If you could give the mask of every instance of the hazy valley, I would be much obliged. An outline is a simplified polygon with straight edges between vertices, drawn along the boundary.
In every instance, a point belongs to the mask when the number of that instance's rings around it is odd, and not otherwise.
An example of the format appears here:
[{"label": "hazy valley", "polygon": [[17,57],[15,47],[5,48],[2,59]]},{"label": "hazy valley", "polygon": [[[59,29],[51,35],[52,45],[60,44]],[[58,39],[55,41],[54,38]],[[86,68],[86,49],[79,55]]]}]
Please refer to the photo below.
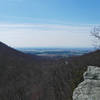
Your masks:
[{"label": "hazy valley", "polygon": [[45,48],[41,48],[37,47],[39,48],[15,48],[20,51],[28,54],[40,56],[44,57],[55,58],[66,58],[74,56],[80,56],[90,52],[92,52],[96,50],[95,48],[55,48],[51,47],[53,48],[49,48],[43,47]]}]

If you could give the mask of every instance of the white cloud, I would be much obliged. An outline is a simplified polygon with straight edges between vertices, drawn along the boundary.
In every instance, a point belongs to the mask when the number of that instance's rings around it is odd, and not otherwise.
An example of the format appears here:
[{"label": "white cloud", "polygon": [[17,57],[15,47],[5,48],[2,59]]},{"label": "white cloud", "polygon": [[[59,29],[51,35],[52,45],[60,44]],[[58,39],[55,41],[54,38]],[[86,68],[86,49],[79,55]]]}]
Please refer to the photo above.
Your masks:
[{"label": "white cloud", "polygon": [[90,37],[91,39],[90,34],[91,26],[87,25],[76,26],[62,25],[46,24],[0,24],[0,40],[6,43],[11,46],[21,46],[19,47],[24,46],[22,47],[29,46],[27,47],[32,46],[36,46],[34,47],[41,46],[60,46],[64,47],[71,46],[71,47],[73,46],[80,47],[91,46],[92,43],[91,42]]}]

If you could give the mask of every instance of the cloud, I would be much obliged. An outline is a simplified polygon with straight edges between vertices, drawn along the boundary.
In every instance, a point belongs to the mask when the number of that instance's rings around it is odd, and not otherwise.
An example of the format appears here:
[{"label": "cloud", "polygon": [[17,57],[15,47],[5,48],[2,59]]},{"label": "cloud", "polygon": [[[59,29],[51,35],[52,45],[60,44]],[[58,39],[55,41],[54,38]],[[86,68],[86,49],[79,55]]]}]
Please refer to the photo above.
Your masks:
[{"label": "cloud", "polygon": [[11,46],[24,47],[29,46],[27,47],[33,46],[37,47],[42,46],[52,46],[50,47],[54,46],[63,47],[72,46],[70,47],[74,46],[79,47],[91,46],[90,35],[91,26],[89,25],[81,25],[77,26],[71,25],[73,26],[69,25],[65,25],[51,24],[0,24],[0,40],[6,43]]},{"label": "cloud", "polygon": [[69,30],[71,31],[74,30],[72,31],[79,30],[77,31],[81,30],[84,31],[85,29],[85,31],[90,29],[92,27],[90,25],[86,26],[80,26],[82,25],[77,26],[65,25],[51,24],[0,24],[0,28],[12,28],[10,29],[15,28],[20,28],[31,29],[29,28],[33,29],[37,29],[46,30],[46,29],[51,30],[67,30],[65,31]]}]

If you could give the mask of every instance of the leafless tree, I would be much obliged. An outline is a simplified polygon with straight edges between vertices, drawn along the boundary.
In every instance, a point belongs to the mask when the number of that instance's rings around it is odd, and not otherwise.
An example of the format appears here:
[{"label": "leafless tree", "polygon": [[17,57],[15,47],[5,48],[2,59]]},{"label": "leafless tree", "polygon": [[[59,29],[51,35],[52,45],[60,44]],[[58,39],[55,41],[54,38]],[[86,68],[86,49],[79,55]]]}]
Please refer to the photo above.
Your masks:
[{"label": "leafless tree", "polygon": [[91,34],[94,38],[95,39],[94,42],[95,47],[100,48],[100,26],[97,26],[93,28],[91,32]]}]

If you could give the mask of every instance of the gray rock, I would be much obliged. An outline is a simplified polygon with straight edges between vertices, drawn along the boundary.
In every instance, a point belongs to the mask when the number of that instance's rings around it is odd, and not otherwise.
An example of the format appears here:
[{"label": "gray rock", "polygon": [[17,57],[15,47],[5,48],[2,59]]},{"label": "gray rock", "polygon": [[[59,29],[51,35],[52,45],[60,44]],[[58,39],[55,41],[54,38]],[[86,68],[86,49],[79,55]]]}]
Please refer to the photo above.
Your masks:
[{"label": "gray rock", "polygon": [[83,78],[84,76],[84,81],[78,85],[78,87],[74,90],[73,95],[73,100],[100,100],[100,68],[98,67],[92,66],[88,66],[88,68],[86,72],[84,73]]}]

